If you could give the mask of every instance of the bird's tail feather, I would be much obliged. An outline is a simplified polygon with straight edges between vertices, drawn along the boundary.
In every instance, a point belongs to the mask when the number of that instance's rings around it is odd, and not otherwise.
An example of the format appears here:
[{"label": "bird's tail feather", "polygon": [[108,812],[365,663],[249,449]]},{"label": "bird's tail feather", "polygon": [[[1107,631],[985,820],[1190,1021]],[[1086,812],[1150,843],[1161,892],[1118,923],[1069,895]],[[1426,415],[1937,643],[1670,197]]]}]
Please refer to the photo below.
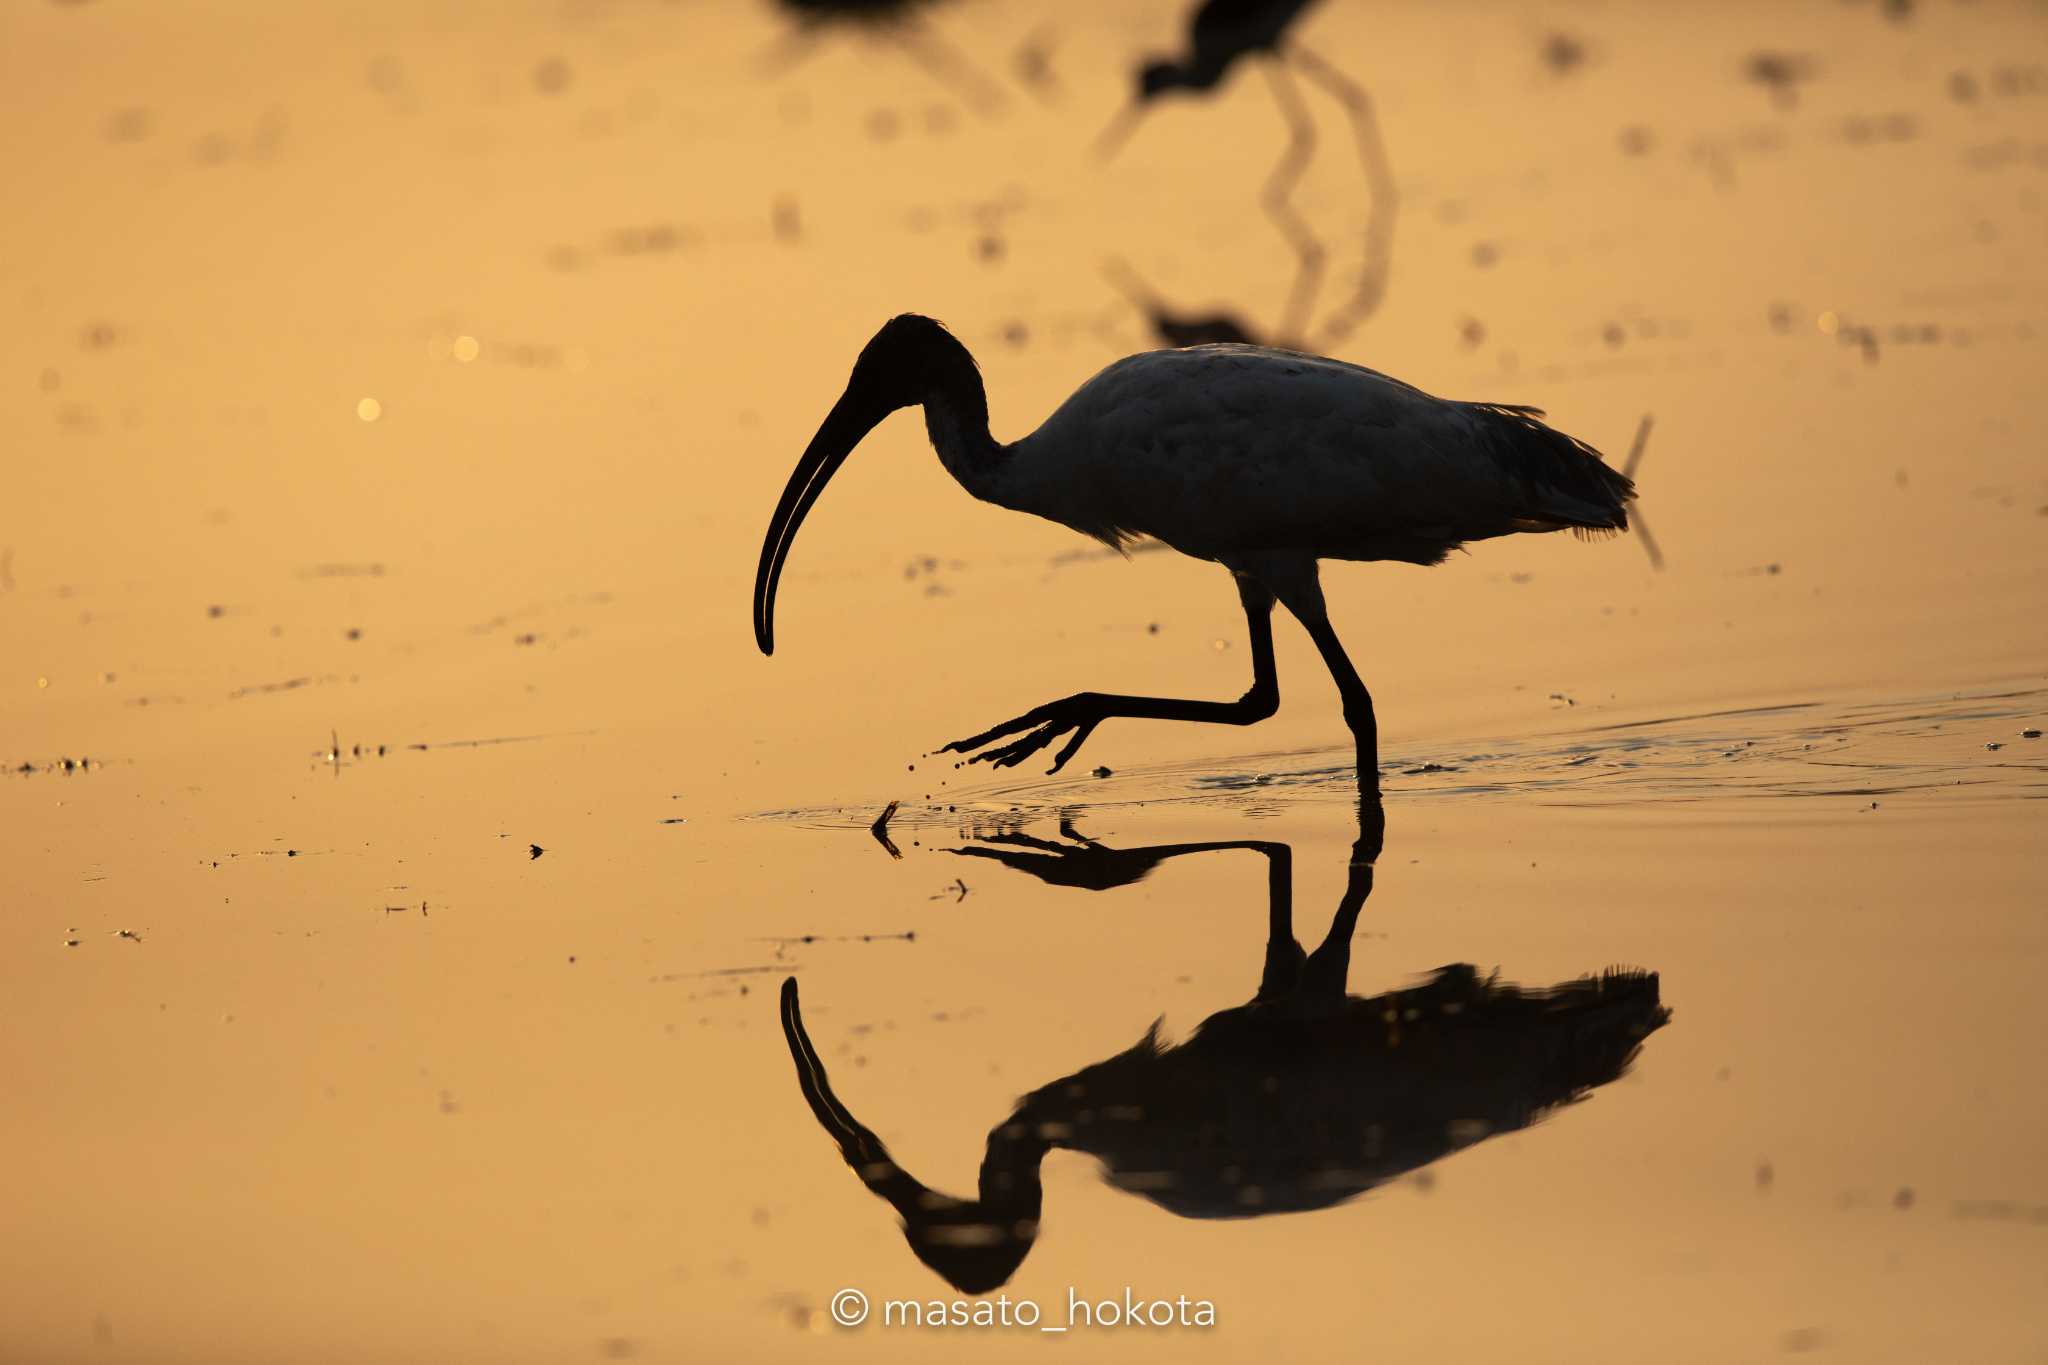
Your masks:
[{"label": "bird's tail feather", "polygon": [[1540,530],[1568,529],[1588,539],[1628,529],[1627,503],[1636,497],[1633,480],[1606,464],[1599,450],[1544,423],[1542,409],[1523,405],[1464,402],[1463,407],[1478,418],[1484,446],[1497,463],[1528,486],[1533,501],[1519,529]]}]

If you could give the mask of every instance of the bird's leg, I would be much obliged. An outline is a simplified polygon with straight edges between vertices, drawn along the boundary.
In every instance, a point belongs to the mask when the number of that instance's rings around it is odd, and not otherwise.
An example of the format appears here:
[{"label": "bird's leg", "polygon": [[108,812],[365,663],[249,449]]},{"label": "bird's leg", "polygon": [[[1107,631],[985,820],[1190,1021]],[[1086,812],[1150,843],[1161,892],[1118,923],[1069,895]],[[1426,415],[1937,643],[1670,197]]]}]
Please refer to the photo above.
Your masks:
[{"label": "bird's leg", "polygon": [[[975,735],[943,745],[939,752],[973,753],[967,762],[989,762],[998,767],[1012,767],[1071,731],[1072,737],[1059,752],[1048,773],[1059,772],[1101,721],[1114,717],[1162,719],[1246,725],[1268,718],[1277,711],[1279,698],[1271,628],[1272,592],[1259,583],[1240,574],[1236,579],[1248,622],[1255,675],[1251,688],[1234,703],[1083,692],[1046,704]],[[1021,737],[996,747],[983,748],[995,740],[1023,731]]]},{"label": "bird's leg", "polygon": [[984,115],[1003,111],[1005,101],[999,89],[950,45],[920,20],[912,19],[891,31],[891,36],[911,58],[942,82],[954,85]]},{"label": "bird's leg", "polygon": [[1310,79],[1345,106],[1351,122],[1370,193],[1363,266],[1355,293],[1326,320],[1316,343],[1325,351],[1343,339],[1378,308],[1385,294],[1389,273],[1392,239],[1398,194],[1372,102],[1364,89],[1312,51],[1290,43],[1284,53]]},{"label": "bird's leg", "polygon": [[1295,249],[1299,264],[1277,339],[1282,345],[1302,345],[1324,261],[1324,248],[1291,203],[1292,194],[1313,155],[1316,141],[1315,128],[1291,76],[1278,60],[1263,63],[1270,87],[1291,132],[1288,147],[1266,182],[1261,197],[1267,215]]},{"label": "bird's leg", "polygon": [[1279,598],[1300,621],[1317,646],[1338,687],[1347,724],[1353,732],[1356,744],[1358,781],[1361,797],[1378,796],[1378,762],[1377,723],[1370,694],[1349,660],[1330,623],[1314,562],[1309,560],[1306,570],[1274,575],[1272,585]]}]

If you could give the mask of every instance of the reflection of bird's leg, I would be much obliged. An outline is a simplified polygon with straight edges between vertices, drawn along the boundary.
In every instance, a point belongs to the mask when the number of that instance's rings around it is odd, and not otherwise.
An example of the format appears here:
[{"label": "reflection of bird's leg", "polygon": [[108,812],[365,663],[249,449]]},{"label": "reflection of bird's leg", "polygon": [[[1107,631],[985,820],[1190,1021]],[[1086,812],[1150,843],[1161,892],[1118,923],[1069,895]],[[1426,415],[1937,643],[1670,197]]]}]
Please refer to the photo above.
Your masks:
[{"label": "reflection of bird's leg", "polygon": [[1284,345],[1300,345],[1309,320],[1324,261],[1324,248],[1291,203],[1291,196],[1312,157],[1316,141],[1314,126],[1290,75],[1277,59],[1262,64],[1280,110],[1291,131],[1287,150],[1267,180],[1261,196],[1266,213],[1294,248],[1300,261],[1277,339]]},{"label": "reflection of bird's leg", "polygon": [[1363,263],[1359,283],[1352,296],[1327,319],[1318,340],[1318,349],[1327,349],[1342,340],[1381,305],[1387,286],[1398,195],[1373,105],[1365,90],[1315,53],[1291,44],[1286,55],[1305,75],[1344,105],[1350,118],[1370,192]]},{"label": "reflection of bird's leg", "polygon": [[1199,853],[1250,849],[1270,858],[1287,856],[1287,846],[1260,841],[1213,841],[1145,846],[1121,850],[1091,841],[1065,845],[1012,832],[981,836],[981,844],[944,850],[958,855],[988,859],[1037,878],[1047,884],[1101,891],[1132,884],[1145,879],[1158,865],[1170,859]]},{"label": "reflection of bird's leg", "polygon": [[1334,1005],[1345,996],[1351,944],[1359,914],[1373,887],[1374,870],[1372,862],[1353,861],[1349,868],[1346,890],[1324,940],[1308,958],[1302,974],[1302,997],[1311,1002]]},{"label": "reflection of bird's leg", "polygon": [[1269,927],[1266,954],[1260,983],[1254,999],[1263,1001],[1283,998],[1295,991],[1306,956],[1293,933],[1291,914],[1292,897],[1291,846],[1276,843],[1268,849]]},{"label": "reflection of bird's leg", "polygon": [[[989,762],[1000,768],[1015,765],[1071,731],[1072,737],[1059,752],[1049,772],[1059,772],[1101,721],[1116,717],[1180,720],[1246,725],[1268,718],[1278,710],[1279,695],[1271,632],[1272,593],[1259,583],[1239,575],[1236,580],[1247,618],[1255,673],[1253,684],[1236,702],[1219,702],[1082,692],[1039,707],[971,737],[943,745],[939,752],[975,753],[966,762]],[[1022,737],[997,747],[982,749],[992,741],[1022,731]]]},{"label": "reflection of bird's leg", "polygon": [[1357,778],[1362,796],[1378,792],[1378,755],[1376,718],[1370,694],[1349,660],[1329,621],[1314,558],[1267,563],[1264,581],[1302,624],[1317,646],[1340,692],[1345,720],[1355,736],[1357,760]]},{"label": "reflection of bird's leg", "polygon": [[936,78],[961,90],[969,101],[985,115],[1003,110],[1005,102],[1000,90],[971,64],[950,44],[920,22],[909,22],[891,30],[891,35],[909,55]]},{"label": "reflection of bird's leg", "polygon": [[[1633,529],[1642,542],[1654,571],[1663,568],[1663,556],[1638,506],[1630,511]],[[1630,451],[1622,468],[1623,475],[1632,479],[1645,449],[1652,424],[1652,415],[1646,414],[1641,421]]]}]

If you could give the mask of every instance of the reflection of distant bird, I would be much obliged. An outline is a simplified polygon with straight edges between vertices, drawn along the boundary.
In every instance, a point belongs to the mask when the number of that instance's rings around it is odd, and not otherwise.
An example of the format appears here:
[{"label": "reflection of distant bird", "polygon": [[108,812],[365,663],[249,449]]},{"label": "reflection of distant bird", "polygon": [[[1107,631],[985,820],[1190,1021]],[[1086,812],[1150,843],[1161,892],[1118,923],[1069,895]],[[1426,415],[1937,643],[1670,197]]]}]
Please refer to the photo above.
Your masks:
[{"label": "reflection of distant bird", "polygon": [[923,13],[945,0],[773,0],[774,5],[796,25],[784,43],[771,57],[770,65],[780,70],[811,54],[821,37],[833,29],[862,32],[894,42],[941,81],[952,84],[985,113],[997,110],[1005,103],[999,90],[924,23]]},{"label": "reflection of distant bird", "polygon": [[[1372,883],[1375,842],[1362,834],[1342,900],[1321,946],[1305,954],[1293,936],[1286,846],[1251,842],[1130,851],[1140,858],[1235,846],[1263,852],[1269,860],[1268,944],[1258,989],[1251,1002],[1213,1014],[1177,1045],[1162,1042],[1157,1022],[1133,1047],[1030,1092],[988,1135],[975,1198],[945,1196],[913,1178],[837,1096],[803,1022],[795,978],[785,981],[780,1008],[785,1035],[807,1105],[865,1185],[897,1210],[912,1253],[958,1289],[982,1294],[1006,1282],[1033,1247],[1042,1217],[1041,1161],[1056,1148],[1093,1155],[1109,1183],[1185,1218],[1236,1218],[1328,1208],[1491,1136],[1522,1129],[1623,1075],[1646,1037],[1667,1022],[1655,973],[1616,970],[1549,988],[1523,989],[1461,964],[1441,968],[1409,987],[1366,999],[1346,994],[1351,939]],[[1093,886],[1041,866],[1029,869],[1046,880]]]},{"label": "reflection of distant bird", "polygon": [[1263,68],[1290,133],[1289,145],[1262,190],[1263,208],[1295,251],[1299,264],[1279,333],[1290,344],[1304,343],[1326,257],[1325,248],[1294,208],[1290,198],[1314,151],[1316,129],[1286,67],[1291,64],[1347,108],[1371,191],[1371,217],[1367,230],[1366,261],[1353,296],[1327,324],[1316,342],[1326,347],[1349,333],[1377,305],[1384,290],[1395,190],[1371,103],[1365,91],[1317,55],[1288,38],[1288,31],[1314,0],[1203,0],[1189,23],[1189,45],[1179,60],[1156,58],[1139,67],[1134,99],[1103,133],[1097,145],[1104,155],[1112,154],[1130,134],[1150,101],[1176,90],[1207,92],[1217,87],[1241,59],[1260,53],[1270,58]]},{"label": "reflection of distant bird", "polygon": [[1144,313],[1156,337],[1167,346],[1182,347],[1211,343],[1260,344],[1260,339],[1234,314],[1220,312],[1207,315],[1176,313],[1121,258],[1105,262],[1105,273],[1132,304]]},{"label": "reflection of distant bird", "polygon": [[1242,698],[1225,702],[1081,692],[942,747],[1002,767],[1018,763],[1067,736],[1052,766],[1063,766],[1104,720],[1119,716],[1248,726],[1275,714],[1280,703],[1270,615],[1277,599],[1305,626],[1337,684],[1356,747],[1360,788],[1377,790],[1377,726],[1373,703],[1329,621],[1317,570],[1320,558],[1438,564],[1465,542],[1523,532],[1624,530],[1634,487],[1587,445],[1544,424],[1536,408],[1443,400],[1369,369],[1298,352],[1232,344],[1149,351],[1114,362],[1081,387],[1032,434],[1004,446],[989,433],[987,395],[975,360],[961,343],[931,318],[905,313],[884,325],[861,352],[841,396],[814,435],[784,488],[763,541],[752,604],[757,645],[771,655],[777,587],[795,535],[830,479],[872,429],[897,408],[922,406],[928,435],[947,471],[979,500],[1044,517],[1118,548],[1146,536],[1232,571],[1247,620],[1255,679]]}]

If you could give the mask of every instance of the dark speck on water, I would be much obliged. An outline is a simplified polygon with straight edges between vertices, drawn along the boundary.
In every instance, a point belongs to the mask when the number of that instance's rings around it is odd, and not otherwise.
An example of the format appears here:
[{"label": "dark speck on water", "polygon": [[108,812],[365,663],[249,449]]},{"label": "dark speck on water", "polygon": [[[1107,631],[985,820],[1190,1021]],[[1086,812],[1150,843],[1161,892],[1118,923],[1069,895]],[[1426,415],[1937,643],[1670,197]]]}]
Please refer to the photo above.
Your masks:
[{"label": "dark speck on water", "polygon": [[530,860],[538,859],[545,852],[544,848],[536,843],[529,846]]}]

